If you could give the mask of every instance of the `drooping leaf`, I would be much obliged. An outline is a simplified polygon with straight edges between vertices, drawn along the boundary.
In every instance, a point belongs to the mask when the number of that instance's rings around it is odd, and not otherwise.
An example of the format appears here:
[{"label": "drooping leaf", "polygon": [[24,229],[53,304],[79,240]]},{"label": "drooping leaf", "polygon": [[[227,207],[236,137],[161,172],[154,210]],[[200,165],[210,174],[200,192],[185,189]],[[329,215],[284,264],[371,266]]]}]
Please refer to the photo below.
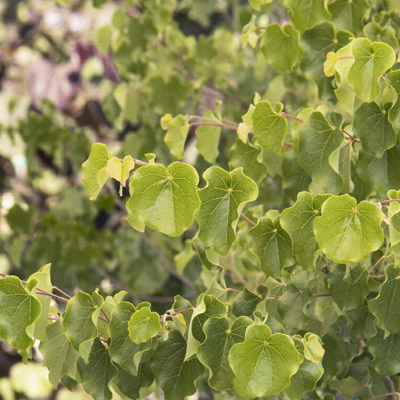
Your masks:
[{"label": "drooping leaf", "polygon": [[108,176],[118,181],[124,187],[126,186],[126,182],[129,177],[129,173],[134,167],[134,159],[130,156],[125,156],[123,160],[122,160],[117,157],[113,156],[108,161],[106,167],[106,171]]},{"label": "drooping leaf", "polygon": [[290,17],[293,22],[294,26],[301,31],[313,28],[318,22],[323,20],[330,19],[330,14],[326,7],[324,0],[284,0],[284,5],[290,9],[289,13]]},{"label": "drooping leaf", "polygon": [[247,328],[244,342],[233,345],[229,354],[229,363],[236,376],[234,383],[237,393],[248,398],[275,395],[289,387],[291,377],[297,372],[301,363],[301,357],[290,338],[282,333],[272,334],[271,330],[267,325],[253,324]]},{"label": "drooping leaf", "polygon": [[265,100],[257,103],[252,116],[253,131],[255,140],[266,150],[280,154],[282,151],[283,142],[287,134],[288,125],[285,117],[273,111],[270,102]]},{"label": "drooping leaf", "polygon": [[189,329],[187,348],[185,356],[185,360],[190,359],[196,352],[199,346],[206,338],[203,328],[203,326],[206,320],[212,317],[225,317],[227,314],[227,309],[226,305],[213,295],[205,294],[202,298],[200,302],[194,310],[191,317]]},{"label": "drooping leaf", "polygon": [[201,363],[195,358],[185,361],[186,345],[186,341],[178,331],[174,330],[169,332],[168,340],[164,341],[159,341],[153,356],[151,367],[157,383],[163,391],[166,400],[184,400],[185,397],[191,395],[196,391],[195,382],[205,370]]},{"label": "drooping leaf", "polygon": [[279,24],[273,23],[267,27],[262,38],[261,49],[268,62],[274,67],[283,71],[292,71],[295,66],[301,61],[303,55],[303,51],[299,44],[299,35],[292,25],[288,24],[281,28]]},{"label": "drooping leaf", "polygon": [[231,348],[234,343],[239,343],[244,340],[246,328],[254,322],[250,318],[242,316],[237,318],[232,325],[227,318],[213,317],[209,318],[203,326],[206,337],[205,341],[197,348],[197,356],[200,362],[210,370],[210,376],[208,382],[213,389],[221,391],[225,390],[229,390],[233,388],[233,381],[234,375],[228,363],[228,355]]},{"label": "drooping leaf", "polygon": [[147,306],[133,312],[128,324],[129,336],[134,343],[139,344],[144,343],[148,341],[162,331],[162,327],[160,321],[160,316],[155,312],[151,312]]},{"label": "drooping leaf", "polygon": [[92,296],[83,292],[79,292],[68,301],[63,321],[63,329],[66,336],[75,350],[79,352],[80,356],[87,362],[93,341],[97,336],[97,332],[96,323],[99,316],[102,303],[100,296],[96,293]]},{"label": "drooping leaf", "polygon": [[320,111],[314,111],[311,115],[299,128],[297,140],[297,157],[300,165],[312,178],[313,184],[317,186],[321,192],[335,193],[339,193],[343,184],[343,180],[336,170],[332,167],[329,157],[343,142],[343,135],[340,131],[340,117],[337,125],[331,125]]},{"label": "drooping leaf", "polygon": [[314,271],[314,254],[317,248],[313,231],[313,222],[316,216],[320,214],[321,207],[323,203],[331,195],[316,195],[314,198],[309,192],[300,192],[297,196],[297,200],[293,207],[284,209],[280,217],[280,223],[282,227],[291,237],[293,254],[301,266],[311,271]]},{"label": "drooping leaf", "polygon": [[376,371],[381,375],[394,375],[400,373],[400,333],[392,334],[384,338],[384,332],[379,329],[375,336],[368,340],[368,349],[373,357],[372,365]]},{"label": "drooping leaf", "polygon": [[[199,152],[204,158],[204,159],[210,163],[214,163],[219,154],[218,148],[220,139],[221,131],[221,126],[207,125],[206,123],[197,128],[195,132],[197,140],[197,144],[196,146]],[[219,123],[220,121],[220,117],[218,117],[218,110],[216,113],[210,110],[204,113],[203,117],[212,122]]]},{"label": "drooping leaf", "polygon": [[397,135],[389,121],[387,112],[383,110],[374,102],[370,103],[363,103],[356,111],[354,117],[353,130],[354,134],[360,138],[363,147],[365,151],[376,158],[382,158],[385,151],[395,146],[397,139]]},{"label": "drooping leaf", "polygon": [[234,169],[239,167],[243,167],[244,174],[248,176],[256,182],[261,182],[267,175],[267,169],[266,165],[262,162],[262,149],[259,147],[250,143],[244,143],[239,138],[235,143],[230,150],[230,155],[229,168]]},{"label": "drooping leaf", "polygon": [[112,393],[109,388],[110,383],[117,375],[117,368],[112,363],[106,348],[101,342],[100,338],[96,338],[90,351],[88,363],[85,363],[83,359],[79,357],[78,364],[78,370],[84,390],[96,400],[112,400]]},{"label": "drooping leaf", "polygon": [[187,117],[179,115],[169,121],[166,134],[164,137],[164,141],[170,150],[171,154],[176,158],[179,159],[183,158],[184,154],[184,147],[189,130],[189,123]]},{"label": "drooping leaf", "polygon": [[[48,320],[48,315],[51,299],[51,297],[38,294],[36,288],[32,290],[32,294],[36,295],[36,297],[39,301],[41,305],[41,314],[39,318],[35,323],[33,335],[36,339],[43,341],[46,337],[46,331]],[[46,264],[40,268],[37,272],[33,274],[29,277],[28,282],[35,280],[37,281],[37,287],[49,293],[53,292],[52,291],[52,286],[50,274],[51,264]]]},{"label": "drooping leaf", "polygon": [[106,169],[107,163],[111,156],[106,145],[101,143],[94,143],[91,148],[88,160],[82,164],[82,181],[86,188],[88,193],[91,200],[95,200],[97,196],[107,180],[107,174]]},{"label": "drooping leaf", "polygon": [[324,202],[321,209],[322,215],[315,218],[314,223],[314,233],[318,244],[322,251],[332,260],[338,263],[359,262],[367,258],[370,252],[377,250],[383,242],[384,236],[381,226],[383,215],[378,206],[367,201],[363,201],[357,205],[357,201],[352,197],[348,195],[332,196]]},{"label": "drooping leaf", "polygon": [[34,343],[33,336],[34,323],[40,318],[41,312],[41,304],[31,293],[29,289],[33,289],[32,284],[24,288],[19,278],[13,276],[9,276],[4,278],[0,278],[0,337],[7,343],[18,350],[19,354],[26,360],[30,354],[30,350]]},{"label": "drooping leaf", "polygon": [[365,102],[371,102],[375,100],[379,94],[380,90],[379,78],[394,64],[396,58],[394,50],[388,45],[380,42],[372,43],[367,38],[357,38],[352,43],[352,51],[354,58],[354,62],[350,68],[348,76],[349,82],[355,90],[358,97]]},{"label": "drooping leaf", "polygon": [[179,162],[175,162],[166,167],[160,164],[151,164],[137,169],[130,179],[130,190],[131,196],[126,205],[128,212],[128,222],[136,229],[140,231],[144,231],[145,226],[170,236],[180,236],[193,223],[194,215],[200,206],[199,196],[196,192],[196,188],[199,180],[196,170],[191,166],[187,164]]},{"label": "drooping leaf", "polygon": [[44,365],[49,369],[49,381],[54,387],[58,386],[59,382],[63,376],[67,375],[74,379],[75,377],[76,365],[78,357],[78,353],[73,349],[68,339],[65,335],[62,329],[62,324],[60,320],[47,326],[46,339],[40,343],[39,349],[44,359]]},{"label": "drooping leaf", "polygon": [[281,278],[281,270],[294,264],[294,260],[291,249],[292,245],[291,240],[286,231],[282,229],[278,217],[274,219],[267,217],[259,218],[257,225],[249,231],[249,235],[250,247],[260,260],[261,268],[266,275],[277,278]]},{"label": "drooping leaf", "polygon": [[199,225],[199,237],[206,245],[211,247],[217,252],[222,255],[226,255],[229,251],[235,239],[235,228],[241,211],[245,204],[256,199],[258,194],[258,188],[252,179],[243,174],[242,168],[237,168],[230,172],[228,172],[218,167],[211,167],[204,172],[203,177],[206,181],[207,185],[198,191],[201,202],[201,206],[196,215],[196,219]]},{"label": "drooping leaf", "polygon": [[399,271],[394,265],[389,265],[385,268],[386,280],[380,287],[378,296],[367,303],[371,312],[376,318],[378,322],[378,326],[388,334],[395,334],[400,332],[400,284]]}]

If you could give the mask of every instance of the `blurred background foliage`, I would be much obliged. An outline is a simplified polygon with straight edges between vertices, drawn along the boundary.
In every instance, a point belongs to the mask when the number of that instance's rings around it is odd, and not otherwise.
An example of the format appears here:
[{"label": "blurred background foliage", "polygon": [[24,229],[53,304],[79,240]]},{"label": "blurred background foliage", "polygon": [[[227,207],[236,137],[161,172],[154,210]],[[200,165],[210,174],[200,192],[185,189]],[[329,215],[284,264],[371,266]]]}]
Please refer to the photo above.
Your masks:
[{"label": "blurred background foliage", "polygon": [[[189,298],[208,283],[206,278],[199,279],[200,263],[190,246],[185,246],[185,238],[170,238],[148,231],[142,235],[127,225],[124,204],[117,196],[118,186],[110,182],[95,202],[89,201],[81,182],[81,165],[88,155],[93,141],[106,143],[113,155],[129,155],[142,160],[147,152],[155,152],[159,161],[166,164],[173,160],[163,140],[160,118],[164,113],[201,115],[221,101],[225,118],[239,123],[257,91],[272,102],[284,101],[287,112],[305,106],[317,106],[334,93],[321,72],[312,71],[312,60],[303,69],[310,74],[321,74],[319,84],[307,79],[307,74],[282,74],[268,65],[261,51],[241,46],[247,39],[241,32],[251,19],[252,11],[246,0],[1,0],[0,8],[0,272],[26,277],[48,262],[52,262],[52,279],[54,284],[71,293],[79,289],[90,291],[99,286],[105,295],[118,290],[127,290],[131,301],[150,300],[157,311],[164,312],[177,292]],[[31,398],[83,399],[87,396],[77,391],[69,395],[61,389],[54,393],[47,383],[45,369],[34,363],[23,366],[14,352],[2,345],[0,353],[0,394],[4,399]],[[266,207],[281,208],[290,204],[297,192],[309,185],[296,177],[297,163],[288,157],[283,165],[267,154],[270,173],[260,186],[261,196]],[[279,0],[265,6],[257,18],[259,26],[289,20]],[[200,175],[209,165],[196,151],[194,128],[188,136],[184,160],[196,166]],[[235,133],[223,132],[218,163],[229,170],[228,155],[236,140]],[[283,189],[281,174],[287,177]],[[277,196],[284,189],[288,197]]]}]

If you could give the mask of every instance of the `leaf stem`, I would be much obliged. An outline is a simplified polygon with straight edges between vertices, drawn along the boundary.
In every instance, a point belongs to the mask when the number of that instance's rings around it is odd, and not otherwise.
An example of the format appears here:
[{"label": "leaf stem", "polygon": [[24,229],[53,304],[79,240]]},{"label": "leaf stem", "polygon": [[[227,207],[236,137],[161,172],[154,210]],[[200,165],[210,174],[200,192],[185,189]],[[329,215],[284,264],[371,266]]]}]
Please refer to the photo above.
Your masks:
[{"label": "leaf stem", "polygon": [[296,121],[301,123],[305,121],[304,120],[293,115],[285,112],[281,111],[281,115],[288,119]]},{"label": "leaf stem", "polygon": [[399,393],[397,392],[391,392],[383,394],[382,394],[371,397],[366,400],[374,400],[379,398],[391,396],[395,396],[396,399],[398,399]]},{"label": "leaf stem", "polygon": [[303,344],[303,343],[302,339],[301,339],[297,337],[292,335],[286,334],[286,335],[292,339],[297,341]]},{"label": "leaf stem", "polygon": [[329,297],[332,295],[329,293],[318,293],[313,295],[314,298],[319,297]]},{"label": "leaf stem", "polygon": [[346,138],[353,142],[360,142],[360,140],[356,138],[344,129],[341,129],[341,130],[346,136]]},{"label": "leaf stem", "polygon": [[386,257],[386,255],[382,255],[371,267],[369,270],[369,274],[370,273],[378,266],[380,262],[384,260]]},{"label": "leaf stem", "polygon": [[245,215],[242,212],[240,215],[240,218],[246,222],[251,226],[253,227],[257,225],[257,224],[250,219]]},{"label": "leaf stem", "polygon": [[386,199],[388,200],[383,200],[377,203],[380,204],[387,204],[393,202],[400,202],[400,199]]}]

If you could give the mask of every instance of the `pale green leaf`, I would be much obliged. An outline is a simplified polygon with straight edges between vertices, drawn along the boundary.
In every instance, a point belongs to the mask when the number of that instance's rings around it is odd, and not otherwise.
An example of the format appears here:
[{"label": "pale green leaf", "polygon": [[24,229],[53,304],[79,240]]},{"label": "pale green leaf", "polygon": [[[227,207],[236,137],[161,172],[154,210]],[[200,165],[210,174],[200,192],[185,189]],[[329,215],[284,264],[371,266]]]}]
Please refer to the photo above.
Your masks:
[{"label": "pale green leaf", "polygon": [[128,324],[129,336],[132,341],[137,344],[145,343],[158,334],[162,331],[162,327],[160,321],[160,316],[155,312],[151,312],[148,307],[143,307],[133,313],[130,319]]},{"label": "pale green leaf", "polygon": [[125,156],[123,160],[122,160],[117,157],[113,156],[108,161],[106,166],[106,170],[108,177],[114,178],[116,180],[124,187],[126,186],[126,182],[129,177],[129,173],[135,166],[133,158],[130,156]]},{"label": "pale green leaf", "polygon": [[310,361],[316,364],[320,363],[324,355],[323,343],[322,343],[321,339],[318,335],[308,332],[307,332],[303,339],[304,351],[304,355],[305,359]]},{"label": "pale green leaf", "polygon": [[261,101],[256,104],[252,117],[253,132],[255,140],[266,150],[280,154],[282,151],[284,138],[286,138],[288,126],[286,119],[281,115],[273,110],[270,103],[267,101]]},{"label": "pale green leaf", "polygon": [[267,27],[261,41],[261,49],[268,62],[274,67],[280,70],[288,72],[293,70],[293,69],[301,60],[303,56],[303,51],[299,44],[299,35],[292,25],[288,24],[281,28],[280,24],[274,23]]},{"label": "pale green leaf", "polygon": [[226,255],[229,251],[235,239],[235,230],[239,215],[242,209],[247,202],[256,200],[258,193],[258,188],[252,179],[243,174],[242,168],[237,168],[230,172],[228,172],[218,167],[211,167],[204,172],[203,177],[206,181],[207,185],[198,191],[201,202],[201,207],[196,215],[196,219],[199,225],[199,237],[206,245],[211,247],[217,252],[222,255]]},{"label": "pale green leaf", "polygon": [[248,398],[275,395],[289,387],[291,378],[298,370],[301,363],[301,357],[290,338],[282,333],[272,334],[271,330],[267,325],[253,324],[247,328],[244,342],[235,344],[232,347],[229,356],[229,363],[236,376],[234,383],[237,393]]},{"label": "pale green leaf", "polygon": [[380,90],[380,78],[394,63],[396,58],[394,50],[390,46],[385,43],[378,42],[372,43],[367,38],[357,38],[352,43],[352,51],[354,58],[354,62],[349,71],[348,78],[349,82],[355,90],[358,98],[365,102],[371,102],[375,100],[379,94]]},{"label": "pale green leaf", "polygon": [[147,166],[141,167],[135,171],[130,180],[130,190],[131,196],[126,205],[128,212],[128,221],[136,230],[143,231],[145,226],[170,236],[180,236],[184,231],[190,227],[194,219],[194,215],[200,206],[200,201],[196,189],[199,179],[196,170],[191,166],[187,164],[179,162],[175,162],[166,167],[160,164],[152,164]]},{"label": "pale green leaf", "polygon": [[322,206],[322,215],[314,219],[314,233],[318,244],[322,251],[332,260],[338,263],[359,262],[367,258],[370,253],[378,249],[383,242],[384,236],[381,226],[383,215],[378,206],[367,201],[363,201],[357,205],[357,200],[348,195],[333,196],[326,200]]},{"label": "pale green leaf", "polygon": [[205,124],[200,126],[196,129],[195,133],[197,140],[196,146],[198,151],[204,158],[204,159],[210,163],[214,163],[219,154],[218,148],[220,139],[221,131],[221,126],[207,125],[208,120],[213,121],[216,123],[220,123],[220,118],[211,110],[204,113],[203,118],[206,118]]},{"label": "pale green leaf", "polygon": [[178,115],[169,122],[167,131],[164,137],[164,141],[170,150],[171,154],[176,158],[179,159],[183,158],[184,154],[184,147],[189,130],[189,123],[187,117],[182,115]]},{"label": "pale green leaf", "polygon": [[90,200],[95,200],[97,196],[107,180],[107,176],[106,167],[107,163],[111,156],[108,150],[106,145],[101,143],[94,143],[91,148],[88,160],[82,164],[82,181],[88,192]]},{"label": "pale green leaf", "polygon": [[[48,296],[41,295],[37,293],[37,288],[32,290],[32,294],[36,295],[36,297],[39,301],[41,305],[41,314],[39,318],[36,322],[34,328],[33,335],[36,339],[41,340],[45,340],[46,336],[46,331],[48,320],[48,314],[51,300],[52,299]],[[30,281],[37,280],[37,287],[51,294],[53,286],[52,287],[50,272],[51,268],[51,264],[46,264],[40,268],[37,272],[31,275],[28,280],[28,285]]]}]

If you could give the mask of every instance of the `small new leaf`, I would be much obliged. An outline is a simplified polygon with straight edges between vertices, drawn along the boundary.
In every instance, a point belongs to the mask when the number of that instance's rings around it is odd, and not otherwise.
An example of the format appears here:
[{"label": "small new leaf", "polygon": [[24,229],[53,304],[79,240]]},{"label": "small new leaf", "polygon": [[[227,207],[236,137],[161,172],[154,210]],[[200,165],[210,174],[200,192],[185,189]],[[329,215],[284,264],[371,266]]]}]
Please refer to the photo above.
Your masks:
[{"label": "small new leaf", "polygon": [[143,307],[133,313],[130,319],[128,324],[129,336],[132,341],[137,344],[145,343],[162,331],[162,326],[160,322],[160,316],[155,312],[151,312],[148,307]]}]

